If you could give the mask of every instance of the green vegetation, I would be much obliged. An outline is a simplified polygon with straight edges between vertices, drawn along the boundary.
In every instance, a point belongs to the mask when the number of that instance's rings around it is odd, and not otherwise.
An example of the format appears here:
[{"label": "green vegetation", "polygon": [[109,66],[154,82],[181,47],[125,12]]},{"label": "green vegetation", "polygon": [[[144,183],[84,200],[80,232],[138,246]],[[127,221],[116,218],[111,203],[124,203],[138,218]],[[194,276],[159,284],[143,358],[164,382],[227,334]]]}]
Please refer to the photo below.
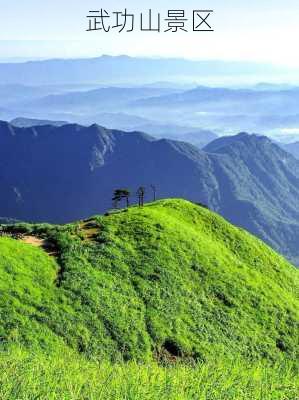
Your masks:
[{"label": "green vegetation", "polygon": [[274,365],[270,367],[261,362],[253,365],[240,360],[236,360],[225,362],[222,358],[208,363],[199,363],[194,367],[184,364],[168,367],[162,366],[152,362],[145,365],[141,365],[135,362],[112,364],[106,361],[97,362],[85,360],[82,356],[69,353],[47,355],[40,353],[32,354],[18,348],[14,348],[0,356],[0,396],[1,400],[125,400],[247,400],[298,400],[299,375],[297,366],[293,363],[285,363]]},{"label": "green vegetation", "polygon": [[[244,231],[231,225],[222,218],[203,207],[181,200],[163,200],[141,207],[133,207],[113,214],[63,226],[18,224],[2,228],[9,235],[25,235],[23,241],[5,237],[0,238],[0,269],[2,278],[0,282],[0,336],[2,344],[0,367],[6,371],[0,382],[0,397],[4,399],[84,399],[110,398],[115,399],[295,399],[298,390],[299,324],[299,275],[298,270],[260,241]],[[29,238],[40,238],[34,246],[24,242]],[[44,395],[45,388],[53,388],[51,396]]]}]

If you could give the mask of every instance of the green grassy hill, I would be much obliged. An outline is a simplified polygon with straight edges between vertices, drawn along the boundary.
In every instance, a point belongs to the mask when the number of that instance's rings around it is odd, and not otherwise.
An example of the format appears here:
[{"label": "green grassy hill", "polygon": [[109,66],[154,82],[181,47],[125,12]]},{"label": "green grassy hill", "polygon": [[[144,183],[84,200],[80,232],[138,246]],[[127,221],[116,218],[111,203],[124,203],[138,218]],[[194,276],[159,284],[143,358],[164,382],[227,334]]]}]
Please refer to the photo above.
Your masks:
[{"label": "green grassy hill", "polygon": [[224,219],[204,208],[182,200],[165,200],[149,204],[142,208],[134,207],[117,213],[63,226],[21,224],[3,228],[10,234],[21,233],[26,236],[18,240],[7,237],[0,238],[0,337],[3,344],[19,343],[28,348],[50,352],[58,348],[69,348],[92,357],[119,360],[206,361],[221,355],[246,359],[297,360],[299,355],[299,271],[263,243],[246,232],[227,223]]}]

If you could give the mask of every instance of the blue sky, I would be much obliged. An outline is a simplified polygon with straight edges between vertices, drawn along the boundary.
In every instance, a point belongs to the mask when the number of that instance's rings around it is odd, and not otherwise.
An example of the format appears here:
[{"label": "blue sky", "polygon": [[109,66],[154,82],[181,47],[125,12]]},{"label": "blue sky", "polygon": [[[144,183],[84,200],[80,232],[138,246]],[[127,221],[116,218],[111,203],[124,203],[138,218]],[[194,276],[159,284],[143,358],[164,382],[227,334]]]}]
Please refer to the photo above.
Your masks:
[{"label": "blue sky", "polygon": [[[46,1],[36,0],[8,1],[0,0],[0,58],[18,58],[87,57],[105,54],[125,54],[136,56],[182,57],[196,59],[248,60],[299,66],[299,56],[296,49],[296,43],[299,37],[299,2],[292,0],[279,1],[273,0],[252,0],[248,2],[244,0],[195,0],[183,1],[171,0],[157,1],[115,0],[105,1],[96,0],[74,1],[56,0]],[[137,14],[150,8],[166,16],[169,9],[183,9],[189,14],[194,9],[214,9],[214,14],[210,20],[216,32],[199,32],[159,34],[151,32],[118,33],[86,32],[87,22],[86,16],[89,10],[96,10],[103,7],[109,11],[121,11],[125,8]]]}]

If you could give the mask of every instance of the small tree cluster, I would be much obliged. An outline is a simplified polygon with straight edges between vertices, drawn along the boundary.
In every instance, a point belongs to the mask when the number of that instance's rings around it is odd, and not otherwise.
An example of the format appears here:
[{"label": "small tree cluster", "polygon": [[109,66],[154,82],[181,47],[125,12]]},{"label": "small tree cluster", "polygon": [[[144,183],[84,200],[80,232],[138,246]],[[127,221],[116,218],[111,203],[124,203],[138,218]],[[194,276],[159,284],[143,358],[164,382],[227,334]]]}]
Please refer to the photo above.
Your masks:
[{"label": "small tree cluster", "polygon": [[[131,192],[127,189],[116,189],[114,191],[112,199],[114,208],[118,208],[120,202],[121,203],[124,199],[126,202],[126,207],[128,208],[130,204],[129,198],[130,200]],[[136,195],[138,199],[138,203],[139,207],[143,207],[146,190],[146,188],[142,186],[140,186],[137,191]],[[156,201],[156,186],[154,185],[149,186],[151,187],[153,194],[153,201]]]}]

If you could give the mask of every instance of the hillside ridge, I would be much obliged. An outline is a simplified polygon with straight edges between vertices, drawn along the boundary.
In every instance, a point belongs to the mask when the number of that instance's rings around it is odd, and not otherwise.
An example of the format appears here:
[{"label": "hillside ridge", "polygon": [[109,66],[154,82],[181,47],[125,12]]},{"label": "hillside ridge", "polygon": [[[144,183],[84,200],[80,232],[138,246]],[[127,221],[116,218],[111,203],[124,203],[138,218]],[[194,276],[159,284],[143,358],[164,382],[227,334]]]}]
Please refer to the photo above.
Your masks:
[{"label": "hillside ridge", "polygon": [[231,225],[221,217],[201,206],[179,199],[168,199],[138,207],[134,206],[106,216],[96,216],[87,220],[63,226],[17,224],[3,227],[5,234],[20,233],[55,243],[56,256],[48,255],[44,250],[8,237],[0,238],[1,308],[0,335],[8,343],[16,340],[30,348],[43,348],[52,349],[65,346],[95,357],[134,359],[138,360],[163,359],[203,360],[223,354],[251,359],[297,359],[299,350],[298,334],[299,274],[296,269],[262,242],[243,230]]}]

